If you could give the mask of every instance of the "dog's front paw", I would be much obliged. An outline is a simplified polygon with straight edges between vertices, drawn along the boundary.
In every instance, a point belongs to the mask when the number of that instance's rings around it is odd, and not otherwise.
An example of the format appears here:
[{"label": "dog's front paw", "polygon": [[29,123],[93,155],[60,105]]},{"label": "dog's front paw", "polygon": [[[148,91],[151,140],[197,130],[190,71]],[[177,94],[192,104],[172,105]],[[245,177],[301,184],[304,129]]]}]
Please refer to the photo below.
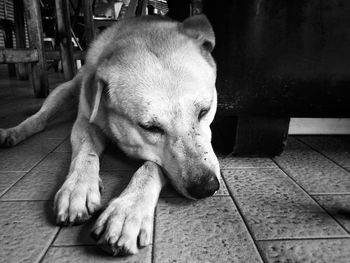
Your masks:
[{"label": "dog's front paw", "polygon": [[56,194],[54,202],[54,210],[56,214],[56,220],[57,224],[65,225],[69,225],[80,224],[84,222],[90,218],[94,212],[100,209],[101,199],[101,195],[102,183],[98,176],[96,180],[92,179],[86,179],[82,180],[77,173],[78,172],[73,172],[68,178],[60,189]]},{"label": "dog's front paw", "polygon": [[134,196],[124,196],[113,200],[112,200],[104,212],[99,217],[92,231],[92,236],[97,240],[97,242],[105,251],[114,255],[126,255],[138,253],[138,246],[143,247],[151,244],[153,227],[154,209],[155,207],[141,198],[138,198]]},{"label": "dog's front paw", "polygon": [[7,129],[0,129],[0,146],[3,147],[11,147],[15,145],[19,142],[19,135],[15,129],[11,128]]}]

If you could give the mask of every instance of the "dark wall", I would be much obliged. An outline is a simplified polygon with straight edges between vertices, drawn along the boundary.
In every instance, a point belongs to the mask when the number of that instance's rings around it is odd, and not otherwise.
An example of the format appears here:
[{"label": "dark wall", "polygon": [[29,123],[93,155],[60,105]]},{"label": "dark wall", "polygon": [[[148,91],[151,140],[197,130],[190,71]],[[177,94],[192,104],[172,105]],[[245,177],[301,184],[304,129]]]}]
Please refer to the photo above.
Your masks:
[{"label": "dark wall", "polygon": [[206,0],[204,4],[204,11],[213,25],[217,40],[217,45],[213,53],[218,65],[218,75],[217,86],[219,93],[219,111],[225,113],[299,117],[303,116],[350,117],[350,1],[346,0],[228,0],[212,1]]}]

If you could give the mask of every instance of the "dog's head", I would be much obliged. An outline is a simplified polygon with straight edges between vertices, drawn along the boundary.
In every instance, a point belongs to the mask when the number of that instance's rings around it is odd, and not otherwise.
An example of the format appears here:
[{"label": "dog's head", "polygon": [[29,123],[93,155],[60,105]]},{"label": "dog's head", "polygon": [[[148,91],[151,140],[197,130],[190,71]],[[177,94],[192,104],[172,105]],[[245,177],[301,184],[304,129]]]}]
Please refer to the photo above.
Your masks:
[{"label": "dog's head", "polygon": [[189,18],[182,23],[152,18],[143,18],[127,21],[116,29],[107,30],[93,45],[88,60],[95,70],[93,79],[85,80],[85,82],[97,83],[92,100],[91,120],[104,128],[116,141],[121,149],[131,156],[155,162],[161,167],[176,189],[186,196],[192,198],[202,198],[212,195],[219,187],[220,170],[217,158],[211,146],[211,134],[210,125],[215,115],[217,104],[217,96],[215,87],[216,73],[216,65],[210,54],[215,44],[215,37],[210,24],[203,14]]}]

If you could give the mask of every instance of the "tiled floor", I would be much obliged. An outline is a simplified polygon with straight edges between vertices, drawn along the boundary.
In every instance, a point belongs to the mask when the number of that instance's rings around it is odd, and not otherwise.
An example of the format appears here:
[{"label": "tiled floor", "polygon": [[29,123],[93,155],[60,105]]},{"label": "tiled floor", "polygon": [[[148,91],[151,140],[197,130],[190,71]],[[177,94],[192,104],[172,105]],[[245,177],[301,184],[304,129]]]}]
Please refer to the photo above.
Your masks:
[{"label": "tiled floor", "polygon": [[[177,195],[171,190],[165,188],[156,210],[155,227],[152,246],[142,249],[139,254],[131,257],[114,258],[101,252],[88,234],[94,219],[80,226],[62,228],[55,225],[52,212],[52,199],[67,174],[70,157],[69,134],[72,122],[71,116],[61,116],[47,130],[10,149],[0,149],[0,262],[178,262],[350,262],[350,137],[292,136],[284,153],[276,158],[220,158],[224,178],[221,190],[213,197],[198,201],[189,201]],[[5,127],[13,125],[34,112],[42,100],[33,99],[30,89],[21,82],[0,80],[0,126]],[[105,187],[103,198],[104,203],[121,192],[140,163],[121,157],[112,146],[102,157],[101,174]]]}]

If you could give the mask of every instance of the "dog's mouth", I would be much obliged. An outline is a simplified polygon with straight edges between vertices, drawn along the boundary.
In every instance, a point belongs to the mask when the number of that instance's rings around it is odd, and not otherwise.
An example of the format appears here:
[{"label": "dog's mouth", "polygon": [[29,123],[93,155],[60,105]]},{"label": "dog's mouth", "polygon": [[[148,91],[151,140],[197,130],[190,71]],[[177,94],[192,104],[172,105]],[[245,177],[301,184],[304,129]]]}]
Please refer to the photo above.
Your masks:
[{"label": "dog's mouth", "polygon": [[189,199],[195,200],[195,198],[189,195],[185,189],[184,185],[183,187],[179,186],[179,183],[175,182],[175,181],[168,171],[163,167],[161,167],[163,173],[167,179],[167,182],[171,184],[171,185],[177,193],[178,193]]}]

